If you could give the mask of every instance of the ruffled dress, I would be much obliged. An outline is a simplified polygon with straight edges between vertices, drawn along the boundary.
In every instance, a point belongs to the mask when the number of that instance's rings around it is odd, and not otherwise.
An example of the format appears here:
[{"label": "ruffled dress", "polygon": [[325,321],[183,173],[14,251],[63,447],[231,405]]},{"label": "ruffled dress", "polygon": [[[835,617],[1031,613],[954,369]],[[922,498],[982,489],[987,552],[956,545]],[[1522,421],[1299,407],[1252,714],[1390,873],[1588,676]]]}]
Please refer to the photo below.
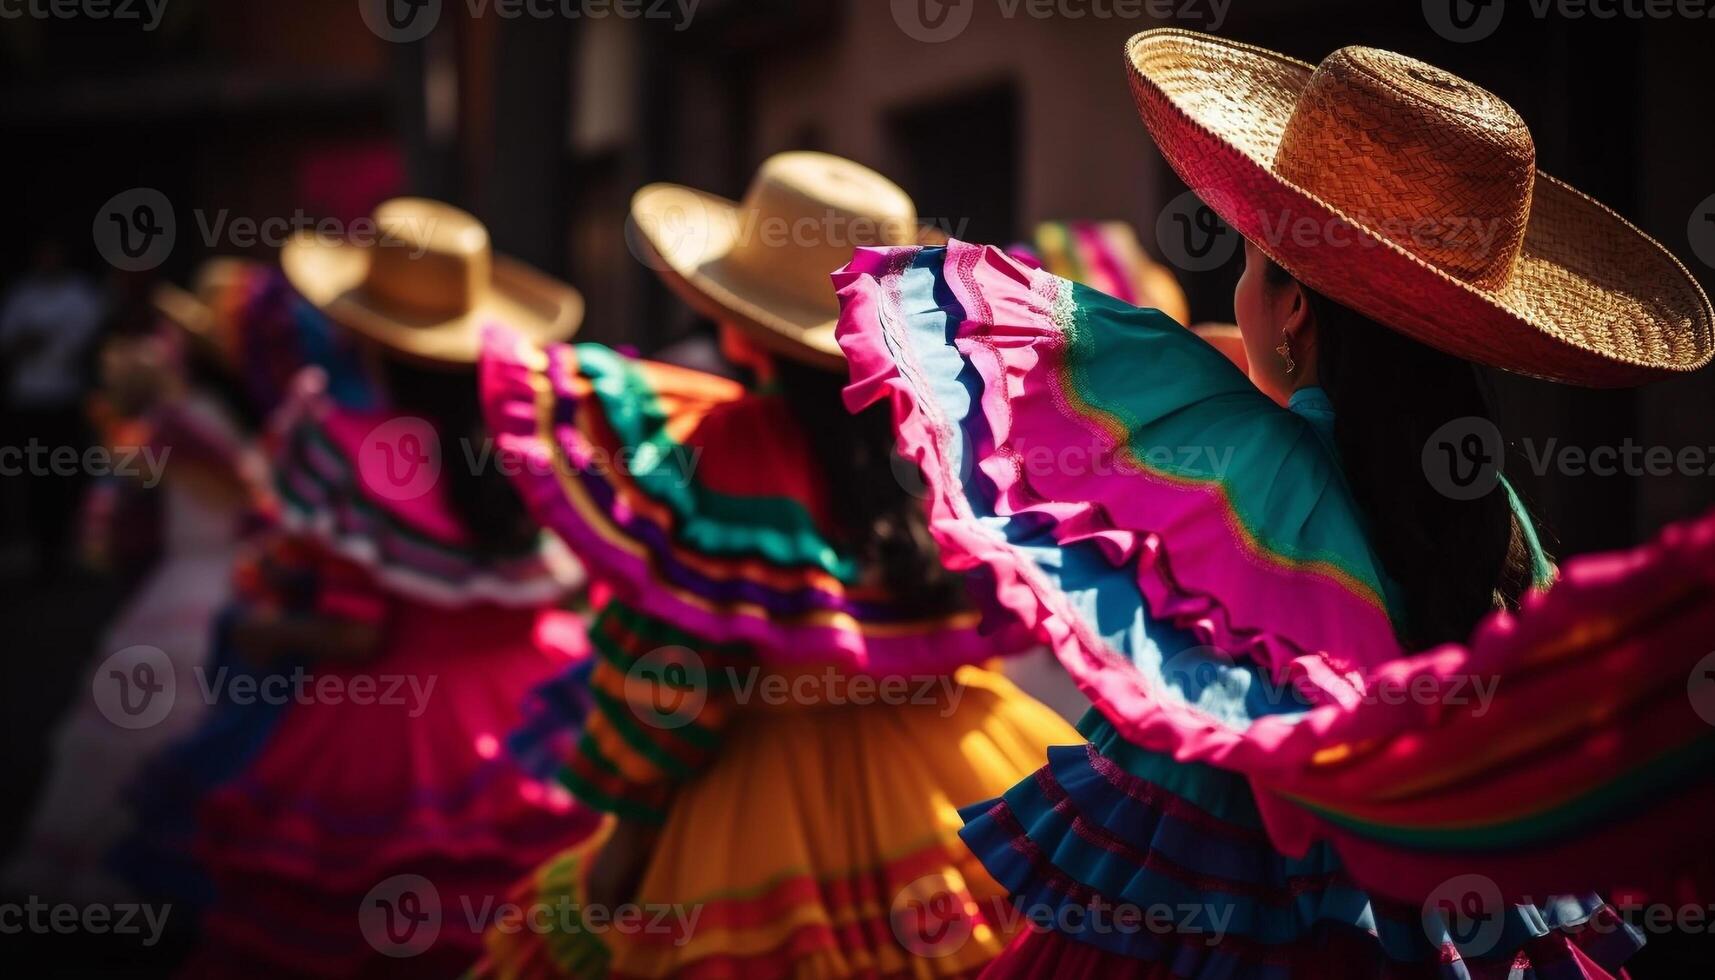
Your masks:
[{"label": "ruffled dress", "polygon": [[1642,940],[1591,888],[1668,896],[1683,878],[1709,882],[1709,861],[1683,848],[1710,805],[1708,766],[1715,736],[1686,690],[1715,619],[1715,518],[1672,529],[1641,550],[1568,562],[1553,588],[1532,593],[1519,613],[1493,615],[1466,644],[1407,654],[1395,640],[1398,600],[1369,545],[1333,448],[1327,396],[1310,388],[1278,408],[1217,352],[1165,317],[1020,264],[993,249],[954,242],[944,249],[862,250],[835,279],[843,306],[839,336],[852,367],[851,407],[890,400],[903,449],[925,472],[935,537],[953,568],[987,568],[995,600],[1044,636],[1095,707],[1081,725],[1084,743],[1053,747],[1034,776],[965,812],[965,840],[1033,924],[989,971],[991,977],[1611,977]]},{"label": "ruffled dress", "polygon": [[164,755],[135,789],[157,839],[141,834],[118,857],[148,889],[204,901],[200,946],[185,969],[186,976],[451,976],[481,952],[482,912],[540,860],[594,831],[598,818],[559,789],[525,777],[503,755],[502,740],[521,720],[520,707],[530,689],[589,654],[581,618],[557,607],[582,581],[578,563],[551,537],[518,554],[492,555],[475,552],[433,478],[413,483],[388,482],[409,475],[382,449],[382,439],[402,443],[387,413],[354,411],[316,394],[292,406],[276,473],[281,526],[239,578],[240,603],[377,626],[382,640],[373,658],[350,664],[307,657],[264,667],[247,664],[223,641],[216,661],[186,696],[211,698],[215,708],[196,733]]},{"label": "ruffled dress", "polygon": [[[985,623],[974,609],[928,616],[874,585],[828,531],[827,488],[820,485],[806,433],[781,398],[693,371],[626,358],[596,344],[535,349],[506,334],[494,334],[482,362],[485,405],[511,471],[540,521],[560,534],[614,594],[592,627],[593,666],[544,687],[512,751],[535,771],[556,776],[582,801],[660,830],[634,901],[645,914],[634,928],[602,928],[585,917],[545,930],[495,929],[482,973],[493,976],[731,977],[960,975],[973,972],[1002,951],[1013,930],[981,911],[1004,909],[1004,895],[960,841],[958,808],[994,796],[1035,768],[1047,746],[1077,737],[1070,726],[982,663],[1022,648],[1027,637],[1013,621]],[[522,908],[579,908],[586,850],[567,852],[526,881],[512,899]],[[950,903],[977,910],[957,942],[928,949],[913,938],[912,923]]]}]

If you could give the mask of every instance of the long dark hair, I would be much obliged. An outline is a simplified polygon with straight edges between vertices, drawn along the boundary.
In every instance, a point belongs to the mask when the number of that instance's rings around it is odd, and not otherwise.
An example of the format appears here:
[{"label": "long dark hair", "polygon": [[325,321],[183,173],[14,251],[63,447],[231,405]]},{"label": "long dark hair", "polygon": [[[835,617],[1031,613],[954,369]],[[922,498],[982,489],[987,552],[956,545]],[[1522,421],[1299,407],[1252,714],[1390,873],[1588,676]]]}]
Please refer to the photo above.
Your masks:
[{"label": "long dark hair", "polygon": [[[1456,499],[1433,486],[1423,464],[1423,448],[1440,427],[1456,419],[1482,420],[1471,424],[1493,424],[1490,402],[1480,375],[1472,364],[1419,343],[1301,285],[1317,325],[1318,377],[1333,406],[1335,440],[1348,484],[1367,522],[1368,537],[1383,567],[1401,589],[1405,621],[1397,626],[1401,641],[1411,650],[1467,639],[1481,617],[1499,607],[1514,608],[1532,583],[1532,562],[1525,535],[1501,486],[1473,499]],[[1267,280],[1278,285],[1293,281],[1287,272],[1271,262]]]},{"label": "long dark hair", "polygon": [[924,503],[907,492],[894,461],[894,436],[887,404],[877,404],[855,415],[847,413],[841,397],[842,376],[782,359],[777,362],[776,378],[782,395],[806,434],[828,490],[835,533],[841,544],[851,551],[868,574],[877,576],[889,595],[919,615],[936,615],[957,609],[966,601],[961,579],[943,567],[928,527]]},{"label": "long dark hair", "polygon": [[441,479],[449,506],[470,536],[472,550],[485,559],[517,556],[534,547],[539,533],[507,476],[494,464],[494,455],[482,453],[489,436],[483,419],[475,375],[470,370],[421,365],[392,356],[379,358],[380,374],[392,411],[426,420],[435,428],[441,442]]}]

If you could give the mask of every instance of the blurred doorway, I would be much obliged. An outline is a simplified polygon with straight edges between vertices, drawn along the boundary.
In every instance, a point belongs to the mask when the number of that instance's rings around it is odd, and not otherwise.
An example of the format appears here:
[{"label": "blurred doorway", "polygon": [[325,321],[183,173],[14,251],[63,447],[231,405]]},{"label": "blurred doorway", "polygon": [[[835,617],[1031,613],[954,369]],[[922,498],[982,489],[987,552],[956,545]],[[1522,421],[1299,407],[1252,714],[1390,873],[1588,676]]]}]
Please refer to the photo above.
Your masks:
[{"label": "blurred doorway", "polygon": [[[1010,81],[939,100],[915,104],[891,112],[885,122],[896,177],[915,200],[922,219],[957,237],[984,243],[1005,244],[1019,237],[1020,161],[1020,102],[1015,85]],[[978,162],[981,166],[954,166],[949,163],[958,158]]]}]

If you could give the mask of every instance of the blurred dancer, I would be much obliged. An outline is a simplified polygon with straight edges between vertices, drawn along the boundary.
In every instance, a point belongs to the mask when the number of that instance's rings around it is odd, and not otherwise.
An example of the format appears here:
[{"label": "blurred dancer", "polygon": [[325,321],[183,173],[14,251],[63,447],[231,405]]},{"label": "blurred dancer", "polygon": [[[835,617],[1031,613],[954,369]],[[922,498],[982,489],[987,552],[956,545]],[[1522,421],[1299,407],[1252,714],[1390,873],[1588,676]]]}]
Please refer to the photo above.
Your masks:
[{"label": "blurred dancer", "polygon": [[[212,313],[205,301],[229,288],[229,277],[204,274],[198,296],[163,285],[159,294],[161,328],[146,335],[112,338],[103,353],[98,426],[115,471],[91,490],[83,534],[86,559],[92,566],[119,573],[140,565],[149,571],[103,635],[86,691],[55,733],[50,774],[15,862],[6,869],[6,885],[14,890],[84,902],[114,901],[128,892],[106,869],[106,853],[127,828],[119,791],[150,754],[191,729],[205,704],[199,697],[175,698],[167,712],[135,727],[124,726],[108,693],[112,655],[141,648],[160,653],[160,665],[173,670],[177,690],[195,691],[198,670],[207,663],[213,615],[228,596],[230,575],[246,514],[256,505],[265,467],[238,412],[205,381],[217,369],[196,346],[193,334]],[[142,555],[145,517],[159,513],[159,557]]]},{"label": "blurred dancer", "polygon": [[[1589,887],[1670,885],[1682,873],[1707,887],[1712,867],[1681,847],[1710,806],[1710,732],[1685,689],[1715,616],[1715,517],[1633,553],[1569,563],[1560,582],[1483,432],[1493,429],[1472,362],[1587,384],[1630,384],[1699,368],[1711,358],[1711,310],[1696,284],[1662,248],[1596,203],[1535,172],[1528,130],[1501,100],[1433,67],[1376,49],[1344,48],[1315,68],[1251,47],[1175,30],[1137,36],[1128,49],[1143,118],[1178,173],[1250,241],[1235,301],[1250,377],[1171,320],[972,245],[863,251],[841,276],[841,340],[853,366],[855,403],[889,399],[905,451],[930,461],[932,529],[948,557],[989,567],[1000,599],[1039,627],[1096,706],[1080,726],[1089,743],[1050,749],[1045,767],[997,799],[966,809],[965,839],[1038,927],[989,968],[990,977],[1614,977],[1642,939]],[[1042,444],[1086,447],[1099,467],[1022,469],[1010,461]],[[1270,237],[1267,228],[1304,220],[1330,232],[1322,241]],[[1475,219],[1502,236],[1494,244],[1473,237]]]},{"label": "blurred dancer", "polygon": [[[80,465],[90,437],[82,406],[93,379],[93,352],[107,311],[99,289],[82,273],[67,266],[63,242],[46,237],[33,247],[29,272],[8,291],[0,311],[0,445],[20,470],[2,481],[10,499],[0,500],[0,521],[25,520],[29,545],[29,568],[43,578],[53,578],[65,568],[72,544],[70,534],[85,478]],[[23,470],[18,461],[64,454],[70,449],[79,459],[79,473],[63,472],[60,464]]]},{"label": "blurred dancer", "polygon": [[1180,324],[1190,324],[1190,312],[1185,293],[1171,270],[1152,259],[1142,247],[1132,226],[1122,221],[1085,221],[1048,221],[1038,225],[1030,243],[1011,246],[1007,251],[1017,259],[1060,277],[1083,284],[1135,306],[1159,309]]},{"label": "blurred dancer", "polygon": [[766,161],[742,205],[674,184],[645,187],[632,203],[646,258],[687,302],[721,323],[724,352],[754,375],[753,387],[620,355],[595,345],[535,347],[505,332],[493,337],[482,367],[485,405],[531,510],[575,549],[616,593],[592,629],[594,672],[543,690],[539,714],[514,744],[523,759],[558,774],[578,797],[613,814],[612,832],[599,848],[570,852],[544,866],[516,897],[522,908],[573,909],[547,931],[495,928],[485,970],[497,976],[903,976],[970,972],[1001,951],[1012,924],[979,920],[957,954],[928,960],[896,928],[921,912],[926,881],[972,905],[999,895],[957,838],[957,806],[999,792],[1072,728],[980,662],[1019,649],[1023,630],[1005,620],[985,625],[967,604],[961,578],[943,570],[927,537],[915,471],[895,464],[885,414],[848,415],[841,402],[842,359],[832,337],[837,305],[827,276],[859,242],[916,240],[916,209],[896,185],[855,163],[817,153],[786,153]]},{"label": "blurred dancer", "polygon": [[[171,834],[172,798],[193,797],[192,872],[207,882],[163,882],[208,902],[190,976],[297,976],[453,975],[475,958],[481,938],[459,912],[497,900],[524,870],[594,827],[562,790],[523,779],[497,756],[527,691],[585,653],[578,617],[555,609],[581,581],[577,563],[556,540],[536,530],[505,478],[488,464],[473,372],[481,323],[498,322],[543,341],[566,338],[580,322],[581,298],[570,288],[490,251],[486,230],[469,214],[435,202],[401,198],[377,209],[377,241],[293,240],[281,261],[295,291],[357,340],[369,359],[377,407],[355,409],[330,396],[325,373],[309,371],[280,413],[275,475],[279,527],[240,571],[240,601],[221,620],[222,647],[237,654],[216,664],[206,688],[217,705],[197,733],[164,756],[137,787],[144,811],[160,810],[150,827]],[[119,858],[142,877],[159,868],[144,839]],[[437,927],[425,927],[424,908],[435,909]]]}]

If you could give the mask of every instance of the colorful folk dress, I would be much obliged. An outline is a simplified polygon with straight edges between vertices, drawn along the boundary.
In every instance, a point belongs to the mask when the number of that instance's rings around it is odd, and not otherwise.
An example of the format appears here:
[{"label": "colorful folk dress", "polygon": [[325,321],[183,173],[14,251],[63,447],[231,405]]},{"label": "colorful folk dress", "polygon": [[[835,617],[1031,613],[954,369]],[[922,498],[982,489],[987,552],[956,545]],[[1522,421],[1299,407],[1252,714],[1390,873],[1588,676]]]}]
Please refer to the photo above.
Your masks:
[{"label": "colorful folk dress", "polygon": [[[689,370],[627,358],[594,344],[536,349],[500,333],[490,337],[482,368],[488,423],[538,520],[558,532],[613,595],[591,629],[594,665],[540,691],[536,715],[513,742],[518,757],[561,780],[582,801],[660,830],[637,892],[635,926],[602,928],[586,916],[550,930],[495,929],[484,972],[496,976],[728,977],[957,975],[972,972],[1001,952],[1010,936],[1004,923],[978,918],[960,949],[926,959],[907,927],[926,897],[949,897],[978,909],[1004,907],[1004,895],[960,841],[958,808],[991,797],[1027,774],[1048,746],[1076,737],[1070,726],[982,663],[1022,648],[1026,637],[1016,623],[985,623],[974,610],[927,614],[875,585],[830,532],[829,501],[805,431],[782,398]],[[584,853],[572,852],[544,866],[515,896],[521,908],[579,906]],[[616,923],[624,910],[594,910]]]},{"label": "colorful folk dress", "polygon": [[842,304],[840,340],[852,367],[851,407],[890,400],[903,451],[921,467],[929,488],[932,530],[951,567],[986,570],[996,601],[1039,631],[1094,704],[1080,743],[1054,747],[1034,776],[965,812],[964,839],[1035,927],[990,968],[994,977],[1609,977],[1642,938],[1589,889],[1670,891],[1679,876],[1710,882],[1709,861],[1682,848],[1712,798],[1707,775],[1715,734],[1686,688],[1715,619],[1715,519],[1675,528],[1637,552],[1572,561],[1517,614],[1496,614],[1464,645],[1407,654],[1394,637],[1400,602],[1369,546],[1333,447],[1327,395],[1313,388],[1276,407],[1219,353],[1167,318],[1021,264],[996,250],[955,242],[943,249],[862,250],[836,278]]},{"label": "colorful folk dress", "polygon": [[[213,707],[200,729],[161,758],[134,790],[157,836],[177,832],[182,841],[135,840],[118,857],[145,889],[176,891],[203,905],[200,946],[185,970],[186,976],[451,976],[480,953],[484,913],[527,869],[594,830],[597,818],[557,788],[522,777],[501,749],[529,690],[588,654],[582,620],[558,607],[582,580],[577,562],[551,536],[517,554],[478,553],[449,505],[420,439],[436,438],[422,420],[344,407],[314,389],[290,405],[275,474],[281,523],[239,575],[239,609],[264,607],[377,627],[380,648],[360,663],[318,659],[312,650],[281,663],[250,664],[226,642],[200,685],[177,696],[209,698]],[[462,464],[455,448],[443,447],[441,465]]]}]

